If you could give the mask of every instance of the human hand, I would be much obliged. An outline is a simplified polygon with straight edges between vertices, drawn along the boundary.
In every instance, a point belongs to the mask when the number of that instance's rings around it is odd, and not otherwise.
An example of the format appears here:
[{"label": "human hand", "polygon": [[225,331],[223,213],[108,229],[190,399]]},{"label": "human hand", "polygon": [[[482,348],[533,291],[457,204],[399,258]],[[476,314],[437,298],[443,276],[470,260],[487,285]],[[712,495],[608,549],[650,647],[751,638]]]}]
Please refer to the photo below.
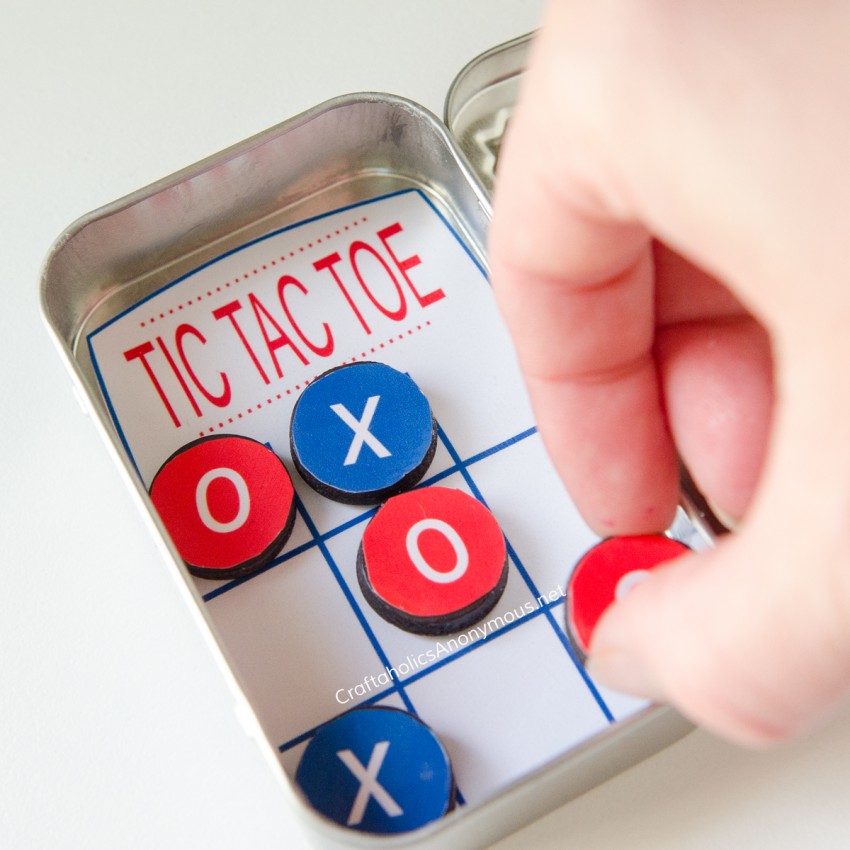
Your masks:
[{"label": "human hand", "polygon": [[709,553],[687,556],[656,572],[604,615],[591,641],[591,673],[610,686],[674,703],[695,721],[732,740],[757,745],[799,734],[850,694],[850,430],[850,258],[847,254],[850,132],[850,3],[753,0],[745,4],[652,0],[555,0],[548,9],[500,158],[490,250],[494,290],[512,334],[544,441],[573,498],[592,527],[603,535],[661,531],[672,519],[678,491],[677,451],[702,491],[722,513],[741,519],[738,529]]}]

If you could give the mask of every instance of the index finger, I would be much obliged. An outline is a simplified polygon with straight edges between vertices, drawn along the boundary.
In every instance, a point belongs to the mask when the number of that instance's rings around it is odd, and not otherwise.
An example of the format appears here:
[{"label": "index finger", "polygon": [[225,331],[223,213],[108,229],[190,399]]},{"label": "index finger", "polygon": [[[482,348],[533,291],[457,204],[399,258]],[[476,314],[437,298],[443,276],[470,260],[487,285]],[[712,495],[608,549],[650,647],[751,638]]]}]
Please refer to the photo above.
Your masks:
[{"label": "index finger", "polygon": [[672,520],[678,489],[678,466],[663,407],[653,354],[654,326],[654,277],[651,238],[643,227],[616,214],[606,204],[589,166],[581,169],[577,149],[566,151],[564,140],[553,138],[544,86],[533,80],[513,117],[502,151],[489,248],[494,291],[514,341],[544,442],[571,495],[590,524],[602,534],[660,531]]}]

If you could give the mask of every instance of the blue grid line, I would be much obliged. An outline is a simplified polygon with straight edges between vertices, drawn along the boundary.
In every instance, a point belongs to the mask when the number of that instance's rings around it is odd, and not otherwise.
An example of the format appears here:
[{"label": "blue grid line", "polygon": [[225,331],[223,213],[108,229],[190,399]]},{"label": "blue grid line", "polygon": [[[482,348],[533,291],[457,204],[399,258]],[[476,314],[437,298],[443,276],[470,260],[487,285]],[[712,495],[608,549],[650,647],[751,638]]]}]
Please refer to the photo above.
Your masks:
[{"label": "blue grid line", "polygon": [[[392,683],[356,703],[357,707],[371,705],[397,693],[409,712],[418,716],[406,688],[499,637],[541,616],[546,618],[608,721],[614,722],[613,716],[593,683],[577,660],[565,634],[558,626],[551,610],[562,604],[562,599],[540,603],[545,598],[539,591],[511,544],[506,538],[507,553],[539,605],[536,609],[491,632],[407,677],[403,681],[393,678]],[[229,582],[205,595],[203,600],[208,601],[241,584],[253,577],[315,547],[319,549],[379,659],[386,669],[392,668],[389,658],[371,628],[352,591],[327,548],[327,541],[367,520],[377,512],[376,506],[321,534],[296,492],[295,499],[296,507],[311,536],[309,541],[278,557],[262,570],[250,576]],[[452,462],[450,466],[419,483],[417,487],[425,487],[456,473],[460,473],[476,499],[486,506],[486,501],[470,474],[467,467],[494,455],[537,433],[536,427],[529,428],[474,455],[463,461],[441,426],[437,423],[437,434],[445,446]],[[279,752],[283,753],[312,738],[327,720],[278,745]],[[458,788],[457,795],[459,804],[463,805],[463,796]]]},{"label": "blue grid line", "polygon": [[[593,696],[603,714],[609,723],[616,722],[614,717],[598,690],[575,655],[564,632],[559,628],[550,610],[546,609],[544,614],[575,667]],[[475,498],[487,507],[487,503],[479,489],[456,450],[438,424],[438,433],[446,448]],[[517,570],[536,600],[542,595],[528,572],[517,555],[513,547],[506,538],[509,556],[516,566]]]},{"label": "blue grid line", "polygon": [[[319,541],[326,541],[348,530],[374,515],[378,508],[372,508],[324,533],[315,532],[309,541],[277,557],[261,569],[247,576],[231,580],[202,595],[203,602],[208,602],[301,554],[318,545]],[[532,427],[515,435],[468,458],[463,465],[468,466],[488,458],[537,433],[537,429]],[[417,487],[430,486],[458,472],[462,472],[461,463],[455,460],[456,456],[444,438],[444,432],[438,427],[438,433],[442,435],[453,461],[452,465],[420,482]]]},{"label": "blue grid line", "polygon": [[[325,545],[327,540],[355,526],[374,514],[378,508],[373,508],[321,535],[300,498],[296,496],[296,506],[313,539],[272,562],[278,564],[317,545],[384,666],[387,670],[394,667],[367,622],[348,585]],[[406,687],[441,669],[504,634],[541,615],[551,617],[550,608],[561,603],[557,601],[542,604],[535,610],[509,623],[406,678],[402,681],[393,678],[392,684],[357,702],[357,707],[372,705],[396,693],[411,713],[419,717],[406,691]],[[442,427],[436,423],[437,432],[453,461],[450,467],[420,482],[417,487],[428,486],[459,471],[475,491],[478,500],[487,505],[471,480],[466,466],[488,458],[535,434],[536,428],[529,428],[469,458],[466,462],[462,462],[453,446],[448,440]],[[278,752],[284,753],[313,737],[320,728],[329,721],[325,721],[278,745]],[[459,806],[466,804],[460,787],[456,786],[456,800]],[[227,588],[234,587],[251,577],[228,583]],[[205,600],[214,595],[220,595],[224,588],[204,596]],[[543,598],[539,592],[534,593],[536,601]],[[515,553],[512,557],[517,563]]]},{"label": "blue grid line", "polygon": [[[249,576],[234,580],[204,595],[204,600],[209,601],[262,573],[318,546],[320,550],[379,657],[386,668],[393,667],[369,626],[353,594],[324,544],[329,540],[367,520],[376,513],[377,507],[371,508],[324,533],[319,533],[300,498],[296,495],[296,506],[311,535],[311,539],[274,560],[262,570]],[[545,598],[534,583],[512,545],[506,538],[508,554],[538,604],[538,608],[404,679],[404,685],[409,685],[442,668],[496,637],[542,615],[546,617],[608,721],[614,723],[614,718],[594,684],[575,655],[564,632],[558,626],[550,610],[561,604],[561,600],[542,604],[538,601]],[[529,428],[463,461],[439,424],[436,430],[452,460],[451,466],[419,483],[417,487],[425,487],[456,473],[460,473],[477,499],[486,506],[486,501],[468,471],[467,466],[490,457],[535,434],[536,428]],[[413,712],[412,705],[400,682],[394,678],[393,683],[357,705],[366,705],[397,692]],[[314,734],[317,727],[280,746],[287,749]]]},{"label": "blue grid line", "polygon": [[[358,702],[356,707],[372,705],[397,693],[400,686],[406,687],[421,680],[451,663],[495,640],[524,624],[540,617],[563,603],[562,598],[541,605],[533,611],[480,638],[442,659],[432,663],[407,677],[402,681],[392,678],[393,684],[386,686]],[[328,720],[279,745],[278,750],[282,753],[287,751],[313,736]]]},{"label": "blue grid line", "polygon": [[[319,534],[318,530],[300,498],[295,494],[296,507],[311,534],[315,539],[321,553],[379,659],[386,669],[392,667],[389,659],[369,624],[364,614],[327,547],[326,542]],[[386,690],[397,694],[404,704],[407,711],[417,717],[419,716],[402,682],[396,680],[395,686]],[[281,746],[289,748],[313,735],[319,727],[315,727],[301,735],[287,745],[278,746],[279,752],[284,752]],[[464,805],[465,801],[460,788],[455,784],[456,800],[459,805]],[[379,697],[373,697],[357,705],[369,704]]]},{"label": "blue grid line", "polygon": [[545,616],[550,606],[560,604],[560,600],[552,603],[548,603],[509,623],[462,648],[447,657],[424,668],[404,679],[404,686],[409,685],[423,678],[457,660],[486,644],[541,616]]},{"label": "blue grid line", "polygon": [[[584,682],[599,706],[606,719],[610,723],[614,723],[615,719],[607,704],[595,684],[589,676],[584,666],[577,657],[565,633],[557,624],[551,610],[547,608],[544,614]],[[533,581],[518,557],[512,545],[507,541],[508,553],[532,592],[539,598],[539,594]]]},{"label": "blue grid line", "polygon": [[[320,723],[278,746],[278,752],[284,753],[313,737],[321,728],[336,719],[335,717],[327,721]],[[358,703],[356,707],[360,707],[372,705],[390,696],[399,692],[399,683],[398,682],[374,694]]]},{"label": "blue grid line", "polygon": [[[372,508],[324,533],[319,533],[317,528],[313,527],[311,531],[311,539],[274,559],[261,569],[246,576],[227,582],[203,595],[203,601],[208,602],[268,571],[276,567],[342,533],[370,518],[378,509]],[[296,505],[302,504],[296,494]]]},{"label": "blue grid line", "polygon": [[[318,548],[326,562],[368,639],[383,665],[387,668],[391,666],[389,659],[375,635],[364,614],[327,547],[326,542],[321,539],[316,526],[303,503],[296,495],[296,506],[308,529],[317,541]],[[403,687],[399,684],[398,693],[410,713],[417,714],[409,698],[404,691]]]},{"label": "blue grid line", "polygon": [[[416,715],[405,688],[442,669],[479,648],[525,624],[542,616],[547,620],[609,723],[614,723],[615,719],[592,681],[575,655],[564,632],[557,625],[552,609],[563,604],[562,599],[540,603],[545,597],[539,591],[510,542],[506,539],[507,553],[539,605],[536,609],[491,632],[437,661],[400,680],[392,677],[392,683],[356,703],[357,707],[371,705],[397,693],[412,712]],[[436,431],[453,461],[452,466],[417,485],[424,487],[457,472],[461,474],[475,497],[486,506],[486,501],[468,471],[467,466],[491,456],[536,433],[536,428],[531,428],[473,456],[464,463],[438,422]],[[314,540],[298,549],[302,550],[321,544],[323,553],[370,639],[377,643],[347,585],[323,544],[326,540],[356,525],[378,510],[372,509],[321,535],[311,520],[309,526]],[[278,749],[282,753],[311,738],[324,722],[279,745]],[[381,647],[379,655],[385,668],[393,668]],[[304,509],[299,500],[299,509]],[[305,523],[308,518],[304,510]]]},{"label": "blue grid line", "polygon": [[[465,461],[463,465],[468,466],[474,464],[508,448],[525,439],[532,436],[537,433],[537,427],[532,427],[472,456]],[[453,458],[457,456],[449,442],[444,440],[448,451]]]},{"label": "blue grid line", "polygon": [[[279,745],[278,751],[282,754],[313,737],[321,728],[331,721],[326,721],[283,744]],[[378,702],[385,697],[396,691],[396,688],[388,688],[387,690],[358,703],[358,707],[368,706]],[[455,799],[456,805],[462,806],[467,804],[455,777]]]},{"label": "blue grid line", "polygon": [[255,577],[315,547],[318,543],[312,538],[311,540],[297,547],[274,559],[261,569],[246,576],[228,581],[203,595],[202,598],[204,602],[208,602],[245,583]]}]

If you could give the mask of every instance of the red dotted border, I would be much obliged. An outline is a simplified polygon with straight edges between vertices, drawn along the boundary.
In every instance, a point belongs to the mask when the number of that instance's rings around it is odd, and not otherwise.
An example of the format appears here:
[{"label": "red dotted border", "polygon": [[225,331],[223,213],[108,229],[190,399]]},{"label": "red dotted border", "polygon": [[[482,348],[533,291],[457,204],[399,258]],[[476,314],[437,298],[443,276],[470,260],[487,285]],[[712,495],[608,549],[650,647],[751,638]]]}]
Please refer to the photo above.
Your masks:
[{"label": "red dotted border", "polygon": [[283,263],[287,260],[328,241],[361,224],[367,222],[367,217],[363,215],[360,219],[352,221],[350,225],[344,225],[341,230],[337,229],[304,245],[292,249],[288,253],[275,258],[246,272],[237,275],[233,279],[206,291],[206,293],[201,292],[186,301],[156,315],[152,315],[147,319],[139,322],[140,329],[151,325],[208,298],[255,276],[268,269]]},{"label": "red dotted border", "polygon": [[[270,406],[275,402],[300,391],[305,388],[318,377],[318,373],[311,379],[307,379],[302,382],[259,401],[246,409],[218,422],[199,432],[199,437],[207,436],[223,429],[228,425],[234,424],[266,406]],[[431,325],[430,319],[422,323],[412,327],[362,351],[359,355],[355,355],[337,365],[341,366],[367,359],[392,345],[405,340],[415,333],[423,330]]]}]

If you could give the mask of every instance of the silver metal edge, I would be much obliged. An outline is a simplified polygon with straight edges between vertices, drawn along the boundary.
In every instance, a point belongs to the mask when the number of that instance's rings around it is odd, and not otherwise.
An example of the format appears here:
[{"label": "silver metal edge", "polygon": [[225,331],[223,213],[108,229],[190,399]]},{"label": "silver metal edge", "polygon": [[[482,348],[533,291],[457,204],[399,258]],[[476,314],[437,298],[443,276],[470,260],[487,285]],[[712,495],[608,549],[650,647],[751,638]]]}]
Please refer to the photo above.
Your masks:
[{"label": "silver metal edge", "polygon": [[[452,131],[455,119],[460,111],[472,98],[485,88],[512,76],[518,75],[522,69],[523,63],[514,59],[515,55],[524,58],[534,35],[533,31],[489,49],[471,60],[461,69],[452,82],[445,98],[443,114],[446,126]],[[507,67],[501,67],[507,61]]]},{"label": "silver metal edge", "polygon": [[359,102],[393,103],[426,119],[453,159],[472,190],[484,220],[491,216],[490,202],[483,187],[445,127],[430,112],[404,98],[376,93],[364,93],[339,96],[86,214],[67,227],[51,246],[40,275],[41,314],[75,385],[83,391],[93,419],[112,456],[124,474],[131,493],[178,580],[178,585],[207,641],[233,695],[242,722],[256,738],[291,806],[323,847],[405,847],[415,845],[423,848],[483,846],[522,826],[668,745],[689,731],[690,725],[670,709],[654,707],[633,719],[613,727],[505,789],[486,803],[450,814],[446,819],[407,835],[389,838],[355,833],[324,820],[308,807],[279,764],[277,749],[264,732],[207,614],[202,601],[151,504],[147,493],[118,442],[105,406],[96,402],[99,392],[83,375],[70,348],[70,341],[59,332],[48,296],[55,260],[88,225],[124,210],[246,152],[333,109]]}]

